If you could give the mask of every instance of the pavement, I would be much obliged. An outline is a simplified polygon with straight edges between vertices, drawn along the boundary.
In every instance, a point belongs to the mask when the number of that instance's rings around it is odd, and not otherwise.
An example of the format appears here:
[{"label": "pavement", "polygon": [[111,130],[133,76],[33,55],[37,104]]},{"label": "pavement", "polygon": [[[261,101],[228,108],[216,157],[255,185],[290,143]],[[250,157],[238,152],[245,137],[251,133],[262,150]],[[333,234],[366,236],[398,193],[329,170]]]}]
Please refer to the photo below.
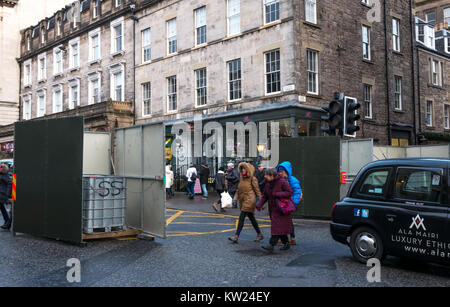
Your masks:
[{"label": "pavement", "polygon": [[[148,286],[225,287],[335,286],[450,286],[450,268],[431,264],[417,264],[390,257],[384,262],[381,271],[381,283],[368,283],[366,277],[369,268],[353,260],[349,248],[333,241],[329,234],[329,221],[295,220],[298,245],[285,252],[276,249],[274,253],[267,253],[259,247],[267,241],[270,235],[270,223],[265,212],[257,213],[257,219],[266,238],[264,243],[254,243],[256,233],[247,220],[238,244],[231,244],[226,238],[233,235],[239,213],[239,209],[229,209],[226,214],[217,214],[211,209],[212,198],[205,200],[198,198],[189,202],[183,194],[178,194],[175,199],[167,201],[167,228],[168,238],[150,241],[133,238],[91,241],[85,248],[58,241],[34,237],[22,234],[14,237],[7,231],[0,231],[0,286]],[[68,283],[66,276],[69,269],[66,264],[71,257],[81,260],[81,283]]]}]

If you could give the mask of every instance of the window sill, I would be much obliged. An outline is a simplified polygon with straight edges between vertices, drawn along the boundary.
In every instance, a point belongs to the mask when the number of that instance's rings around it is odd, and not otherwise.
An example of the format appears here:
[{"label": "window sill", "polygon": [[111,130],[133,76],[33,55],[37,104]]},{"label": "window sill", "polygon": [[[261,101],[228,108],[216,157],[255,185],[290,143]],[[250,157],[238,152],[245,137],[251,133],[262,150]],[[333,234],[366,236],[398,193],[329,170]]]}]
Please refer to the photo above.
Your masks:
[{"label": "window sill", "polygon": [[178,52],[174,52],[176,53],[172,53],[165,56],[164,59],[167,59],[175,56],[178,55]]},{"label": "window sill", "polygon": [[363,57],[362,61],[365,63],[374,65],[375,64],[372,60],[364,59]]},{"label": "window sill", "polygon": [[208,104],[204,104],[206,105],[195,105],[195,110],[205,110],[209,109],[209,108]]},{"label": "window sill", "polygon": [[95,64],[101,64],[101,59],[96,59],[98,60],[93,60],[88,62],[88,65],[91,66]]},{"label": "window sill", "polygon": [[308,93],[307,92],[306,97],[318,99],[322,99],[323,98],[322,95],[313,93]]},{"label": "window sill", "polygon": [[432,84],[433,83],[428,83],[428,87],[434,88],[442,90],[443,90],[445,89],[441,86]]},{"label": "window sill", "polygon": [[372,117],[364,117],[363,121],[366,123],[376,124],[376,120]]},{"label": "window sill", "polygon": [[63,73],[56,73],[58,74],[54,74],[53,77],[55,79],[63,76]]},{"label": "window sill", "polygon": [[400,56],[404,56],[404,54],[402,52],[393,50],[392,53]]},{"label": "window sill", "polygon": [[317,29],[321,29],[321,25],[320,27],[317,23],[313,23],[308,21],[304,21],[303,24],[304,24]]},{"label": "window sill", "polygon": [[238,33],[236,34],[230,35],[226,34],[228,35],[223,39],[223,41],[230,40],[234,38],[240,37],[239,36],[243,33]]},{"label": "window sill", "polygon": [[405,114],[405,111],[400,109],[394,109],[393,112],[400,114]]},{"label": "window sill", "polygon": [[204,44],[195,45],[195,46],[191,48],[191,52],[192,51],[203,48],[208,46],[208,43],[202,43]]},{"label": "window sill", "polygon": [[263,97],[264,99],[278,97],[283,96],[283,93],[281,92],[275,92],[273,93],[265,93],[264,97]]},{"label": "window sill", "polygon": [[260,30],[271,27],[276,25],[281,24],[281,20],[277,20],[267,23],[266,23],[258,29],[260,29]]},{"label": "window sill", "polygon": [[243,98],[239,98],[241,99],[228,100],[227,103],[230,104],[238,103],[243,101]]},{"label": "window sill", "polygon": [[46,79],[42,79],[38,80],[38,81],[39,85],[40,83],[44,83],[48,80]]},{"label": "window sill", "polygon": [[111,59],[115,57],[121,55],[122,57],[125,53],[125,52],[123,49],[122,51],[118,51],[113,53],[111,53]]},{"label": "window sill", "polygon": [[168,111],[164,114],[167,115],[172,115],[178,113],[178,110],[173,110],[175,111]]},{"label": "window sill", "polygon": [[80,66],[75,67],[69,68],[69,72],[79,71],[80,70]]}]

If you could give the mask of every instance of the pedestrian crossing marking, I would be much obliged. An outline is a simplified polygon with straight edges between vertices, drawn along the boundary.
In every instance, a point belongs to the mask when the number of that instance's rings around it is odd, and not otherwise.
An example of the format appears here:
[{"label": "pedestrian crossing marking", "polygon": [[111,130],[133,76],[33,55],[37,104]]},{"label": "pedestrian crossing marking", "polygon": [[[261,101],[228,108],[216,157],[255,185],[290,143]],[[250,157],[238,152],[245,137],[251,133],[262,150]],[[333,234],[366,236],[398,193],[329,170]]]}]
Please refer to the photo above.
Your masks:
[{"label": "pedestrian crossing marking", "polygon": [[[239,216],[215,213],[195,212],[171,209],[167,209],[168,217],[166,224],[167,226],[172,225],[186,225],[187,227],[196,225],[200,227],[204,225],[205,226],[222,226],[226,229],[218,229],[210,231],[199,231],[179,230],[167,231],[167,236],[171,237],[194,236],[209,235],[222,233],[235,232],[239,221]],[[261,219],[262,218],[256,220],[260,222],[259,228],[267,228],[271,227],[269,219]],[[208,219],[216,219],[218,222],[210,221],[194,221],[197,219],[203,220]],[[244,226],[244,230],[254,229],[250,226]],[[230,226],[234,226],[233,228],[229,228]]]}]

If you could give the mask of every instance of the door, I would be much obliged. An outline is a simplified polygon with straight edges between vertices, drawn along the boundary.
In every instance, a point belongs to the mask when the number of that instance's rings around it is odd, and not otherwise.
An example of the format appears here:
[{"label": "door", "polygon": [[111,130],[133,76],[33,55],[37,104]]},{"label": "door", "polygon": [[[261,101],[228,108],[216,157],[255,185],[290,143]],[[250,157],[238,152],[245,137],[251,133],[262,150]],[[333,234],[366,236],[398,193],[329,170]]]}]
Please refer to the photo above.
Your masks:
[{"label": "door", "polygon": [[115,134],[114,157],[114,163],[116,175],[126,177],[127,181],[127,191],[126,222],[127,226],[142,230],[144,233],[159,237],[166,238],[165,201],[164,171],[165,151],[165,127],[163,123],[153,124],[117,129]]},{"label": "door", "polygon": [[394,255],[403,256],[438,262],[450,260],[450,248],[447,231],[448,206],[447,185],[447,170],[443,168],[397,167],[394,184],[389,199],[394,210],[390,215],[385,217],[388,222],[389,237],[387,242],[388,248]]}]

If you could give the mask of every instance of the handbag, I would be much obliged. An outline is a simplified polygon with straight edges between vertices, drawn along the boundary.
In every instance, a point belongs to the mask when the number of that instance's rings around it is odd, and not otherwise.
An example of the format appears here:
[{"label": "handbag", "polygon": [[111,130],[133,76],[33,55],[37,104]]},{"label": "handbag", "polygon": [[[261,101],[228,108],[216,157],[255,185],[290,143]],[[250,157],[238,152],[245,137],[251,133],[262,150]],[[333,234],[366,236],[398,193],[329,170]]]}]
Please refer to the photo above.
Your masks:
[{"label": "handbag", "polygon": [[283,199],[277,200],[277,202],[281,210],[284,215],[292,214],[296,209],[296,208],[292,200],[290,198],[288,199]]}]

